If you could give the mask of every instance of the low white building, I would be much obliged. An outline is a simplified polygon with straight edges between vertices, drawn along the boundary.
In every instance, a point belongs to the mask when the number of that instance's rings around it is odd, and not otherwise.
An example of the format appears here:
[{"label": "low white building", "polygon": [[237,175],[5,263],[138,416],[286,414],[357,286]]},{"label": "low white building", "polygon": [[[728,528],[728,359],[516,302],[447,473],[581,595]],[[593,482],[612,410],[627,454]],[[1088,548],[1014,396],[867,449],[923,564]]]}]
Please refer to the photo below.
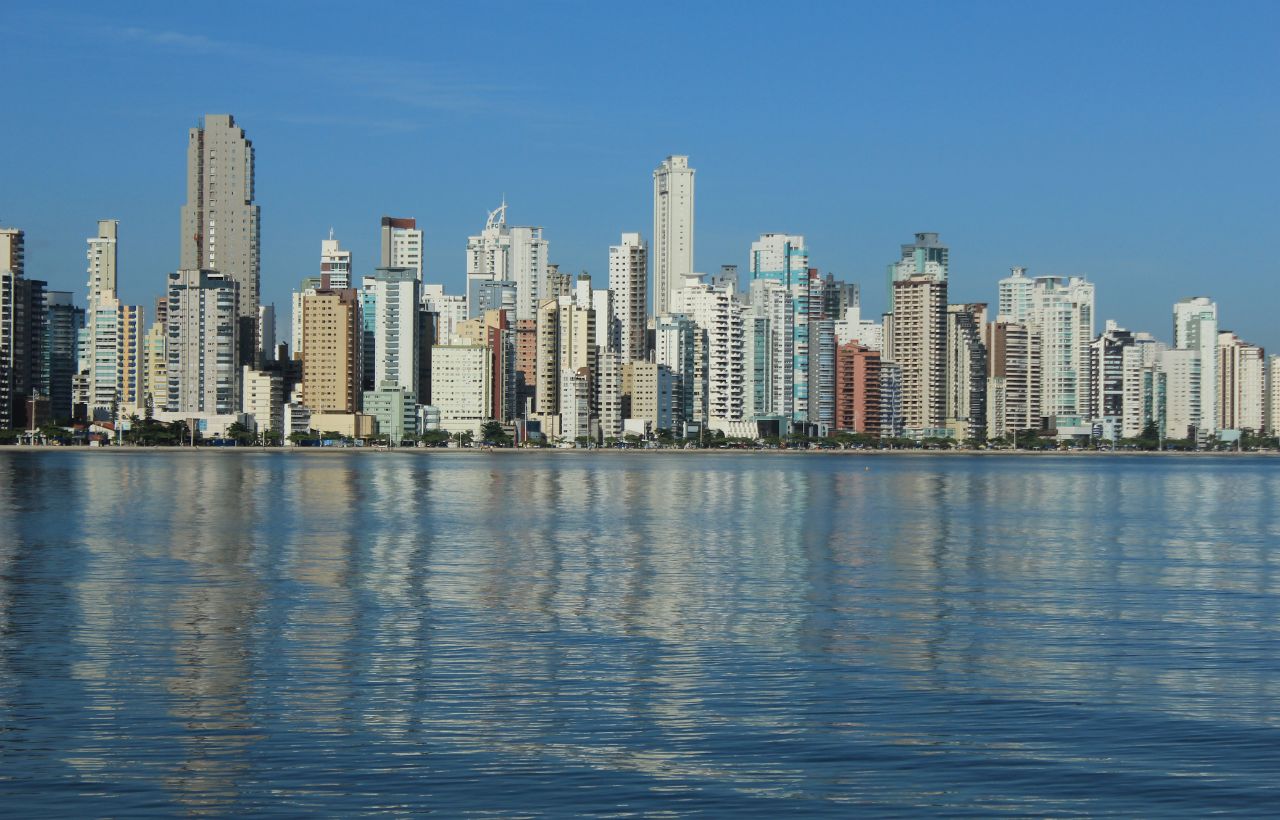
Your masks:
[{"label": "low white building", "polygon": [[248,366],[244,366],[242,374],[242,411],[253,418],[253,429],[260,434],[268,430],[283,431],[283,382],[281,374],[254,370]]}]

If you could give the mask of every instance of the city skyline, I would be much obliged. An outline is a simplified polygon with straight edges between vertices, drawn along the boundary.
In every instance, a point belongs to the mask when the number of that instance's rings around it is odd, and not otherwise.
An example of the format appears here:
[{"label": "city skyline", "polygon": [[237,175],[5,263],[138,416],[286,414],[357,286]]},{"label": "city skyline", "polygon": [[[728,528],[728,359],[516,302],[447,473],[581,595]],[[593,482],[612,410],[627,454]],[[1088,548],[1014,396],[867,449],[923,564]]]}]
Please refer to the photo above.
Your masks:
[{"label": "city skyline", "polygon": [[[753,68],[737,57],[738,80],[718,99],[706,99],[707,74],[670,100],[676,120],[597,140],[598,114],[583,114],[587,129],[546,122],[565,112],[566,66],[539,61],[525,82],[548,83],[540,103],[486,86],[487,72],[455,54],[456,74],[475,74],[421,105],[403,105],[403,130],[360,110],[361,95],[340,82],[330,92],[353,103],[350,115],[319,130],[296,111],[271,109],[281,89],[269,70],[282,54],[303,53],[300,32],[263,47],[271,26],[248,39],[232,33],[234,20],[207,23],[177,11],[110,22],[79,11],[22,11],[5,23],[26,35],[5,59],[35,68],[109,28],[81,58],[130,50],[137,56],[103,71],[134,95],[113,95],[113,109],[34,106],[25,128],[0,139],[29,158],[12,175],[0,205],[0,221],[28,232],[28,276],[48,280],[50,290],[82,290],[84,238],[99,219],[119,219],[120,300],[148,305],[177,266],[184,146],[173,137],[206,113],[232,113],[254,142],[262,233],[262,298],[282,312],[299,277],[315,273],[317,246],[332,226],[361,276],[375,268],[381,215],[414,217],[424,232],[425,280],[462,293],[466,241],[505,192],[513,224],[542,226],[561,271],[607,278],[608,250],[622,232],[637,231],[652,242],[652,171],[666,155],[687,155],[698,172],[696,270],[713,273],[725,262],[745,268],[750,243],[766,232],[803,234],[815,267],[861,285],[867,316],[884,309],[883,270],[904,234],[938,231],[954,250],[949,281],[951,302],[996,302],[995,282],[1017,265],[1034,276],[1083,276],[1098,286],[1097,317],[1173,341],[1167,306],[1185,297],[1207,295],[1222,306],[1221,326],[1271,350],[1280,346],[1266,300],[1255,293],[1275,263],[1265,258],[1245,276],[1233,276],[1240,241],[1269,245],[1276,223],[1261,138],[1275,116],[1256,93],[1275,72],[1274,58],[1235,50],[1233,63],[1208,66],[1204,50],[1178,56],[1121,46],[1140,23],[1186,39],[1193,30],[1229,46],[1235,18],[1201,10],[1152,23],[1138,6],[1105,13],[1118,30],[1072,23],[1053,34],[1030,31],[1028,12],[929,8],[922,18],[955,34],[930,55],[878,71],[883,88],[852,82],[847,98],[875,127],[836,116],[837,101],[809,108],[811,131],[832,128],[859,150],[831,154],[832,139],[814,137],[809,153],[772,129],[744,138],[750,93],[787,85],[800,101],[813,100],[813,76],[836,65],[846,79],[868,61],[812,58],[803,72],[772,60]],[[197,99],[142,74],[195,53],[215,68],[236,57],[245,65],[217,76]],[[938,68],[950,56],[964,81],[1004,82],[1006,109],[970,111],[942,97],[950,81]],[[489,121],[529,112],[539,110],[523,131],[530,139],[495,152],[493,135],[466,150],[446,130],[481,131]],[[928,94],[947,127],[905,136],[886,118],[907,106],[910,91]],[[1008,75],[971,53],[1013,30],[1024,37],[1002,54],[1012,62],[1036,45],[1056,45]],[[1061,48],[1074,37],[1113,58],[1112,88]],[[77,93],[36,69],[17,93],[75,99]],[[867,24],[854,45],[885,34],[898,17],[888,11],[864,10]],[[60,117],[113,114],[126,129],[74,130]],[[403,62],[405,85],[417,88],[452,57],[448,51],[434,64]],[[594,31],[603,12],[587,10],[552,39]],[[1215,144],[1205,142],[1209,116],[1246,124]],[[829,38],[817,23],[842,11],[802,11],[815,46]],[[354,20],[348,58],[369,53],[367,25]],[[1158,108],[1178,79],[1186,99],[1176,115]],[[1066,65],[1085,72],[1078,91],[1052,76]],[[503,38],[528,19],[511,10],[498,28]],[[416,170],[386,173],[396,157],[413,160]],[[572,154],[581,174],[565,175],[557,168]],[[586,84],[595,89],[618,75],[612,68]],[[707,127],[712,118],[734,118],[737,127]],[[305,78],[320,76],[314,61],[300,66]],[[676,68],[710,58],[680,56]],[[439,15],[466,20],[462,10],[445,9]],[[1030,97],[1048,90],[1047,100],[1031,106]],[[652,118],[653,101],[635,104]],[[1177,164],[1194,152],[1199,164]]]}]

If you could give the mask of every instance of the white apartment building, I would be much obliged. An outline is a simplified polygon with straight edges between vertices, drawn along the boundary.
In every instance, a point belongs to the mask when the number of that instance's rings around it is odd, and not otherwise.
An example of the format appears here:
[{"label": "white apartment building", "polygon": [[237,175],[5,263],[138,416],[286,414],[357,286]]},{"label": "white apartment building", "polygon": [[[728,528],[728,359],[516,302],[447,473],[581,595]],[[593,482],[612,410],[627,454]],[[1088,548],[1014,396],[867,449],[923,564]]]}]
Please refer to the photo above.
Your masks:
[{"label": "white apartment building", "polygon": [[1171,439],[1194,438],[1193,431],[1201,431],[1202,412],[1201,391],[1203,385],[1202,374],[1203,359],[1199,350],[1190,348],[1176,348],[1163,351],[1160,355],[1160,371],[1163,375],[1165,386],[1165,422],[1164,435]]},{"label": "white apartment building", "polygon": [[[1179,301],[1173,307],[1174,333],[1173,348],[1192,351],[1200,360],[1198,367],[1198,383],[1193,394],[1175,396],[1175,386],[1172,378],[1168,384],[1170,402],[1192,401],[1189,410],[1191,421],[1200,436],[1211,436],[1219,430],[1217,390],[1218,386],[1217,371],[1218,316],[1216,303],[1206,297],[1191,297]],[[1181,434],[1175,436],[1171,432],[1170,437],[1181,438]]]},{"label": "white apartment building", "polygon": [[1040,406],[1043,415],[1056,418],[1065,416],[1083,418],[1089,417],[1093,393],[1091,365],[1091,345],[1094,339],[1094,319],[1095,291],[1093,284],[1080,277],[1037,277],[1033,280],[1032,305],[1027,324],[1040,336],[1042,361]]},{"label": "white apartment building", "polygon": [[375,342],[374,383],[379,386],[389,383],[412,391],[415,396],[422,396],[421,372],[423,368],[420,309],[420,283],[413,268],[379,268],[373,279],[373,292],[376,308],[374,327]]},{"label": "white apartment building", "polygon": [[706,411],[708,429],[728,431],[730,423],[744,420],[744,340],[743,308],[732,285],[721,287],[698,283],[678,289],[672,296],[671,312],[692,319],[701,335],[705,351]]},{"label": "white apartment building", "polygon": [[609,288],[614,294],[615,308],[619,321],[619,347],[623,361],[643,360],[647,358],[647,332],[648,247],[639,233],[623,233],[619,244],[609,247]]},{"label": "white apartment building", "polygon": [[258,371],[246,366],[242,369],[242,412],[253,417],[256,431],[260,434],[268,430],[279,432],[283,430],[283,420],[284,398],[282,376],[278,373]]},{"label": "white apartment building", "polygon": [[439,411],[441,428],[453,433],[470,431],[478,438],[482,426],[488,420],[492,389],[492,355],[488,347],[483,345],[437,345],[432,348],[431,376],[432,382],[432,406]]}]

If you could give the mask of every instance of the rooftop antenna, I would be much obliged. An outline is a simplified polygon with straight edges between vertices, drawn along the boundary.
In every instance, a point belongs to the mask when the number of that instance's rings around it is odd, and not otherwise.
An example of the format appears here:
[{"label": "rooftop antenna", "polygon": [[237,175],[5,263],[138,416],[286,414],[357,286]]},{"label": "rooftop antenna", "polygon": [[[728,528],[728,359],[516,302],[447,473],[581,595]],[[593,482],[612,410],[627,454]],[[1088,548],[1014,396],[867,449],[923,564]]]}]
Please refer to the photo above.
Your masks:
[{"label": "rooftop antenna", "polygon": [[331,242],[334,238],[334,231],[333,227],[330,227],[329,232],[329,236],[328,238]]}]

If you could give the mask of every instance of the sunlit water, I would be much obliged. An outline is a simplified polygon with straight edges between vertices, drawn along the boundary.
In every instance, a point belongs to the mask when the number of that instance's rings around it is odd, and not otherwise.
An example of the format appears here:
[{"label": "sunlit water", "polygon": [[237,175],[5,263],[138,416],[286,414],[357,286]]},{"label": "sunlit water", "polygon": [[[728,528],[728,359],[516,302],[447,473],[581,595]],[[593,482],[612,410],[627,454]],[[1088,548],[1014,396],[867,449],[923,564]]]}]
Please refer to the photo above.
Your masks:
[{"label": "sunlit water", "polygon": [[1264,814],[1280,812],[1280,459],[1221,458],[579,454],[0,452],[0,813],[10,816],[359,813],[853,814]]}]

